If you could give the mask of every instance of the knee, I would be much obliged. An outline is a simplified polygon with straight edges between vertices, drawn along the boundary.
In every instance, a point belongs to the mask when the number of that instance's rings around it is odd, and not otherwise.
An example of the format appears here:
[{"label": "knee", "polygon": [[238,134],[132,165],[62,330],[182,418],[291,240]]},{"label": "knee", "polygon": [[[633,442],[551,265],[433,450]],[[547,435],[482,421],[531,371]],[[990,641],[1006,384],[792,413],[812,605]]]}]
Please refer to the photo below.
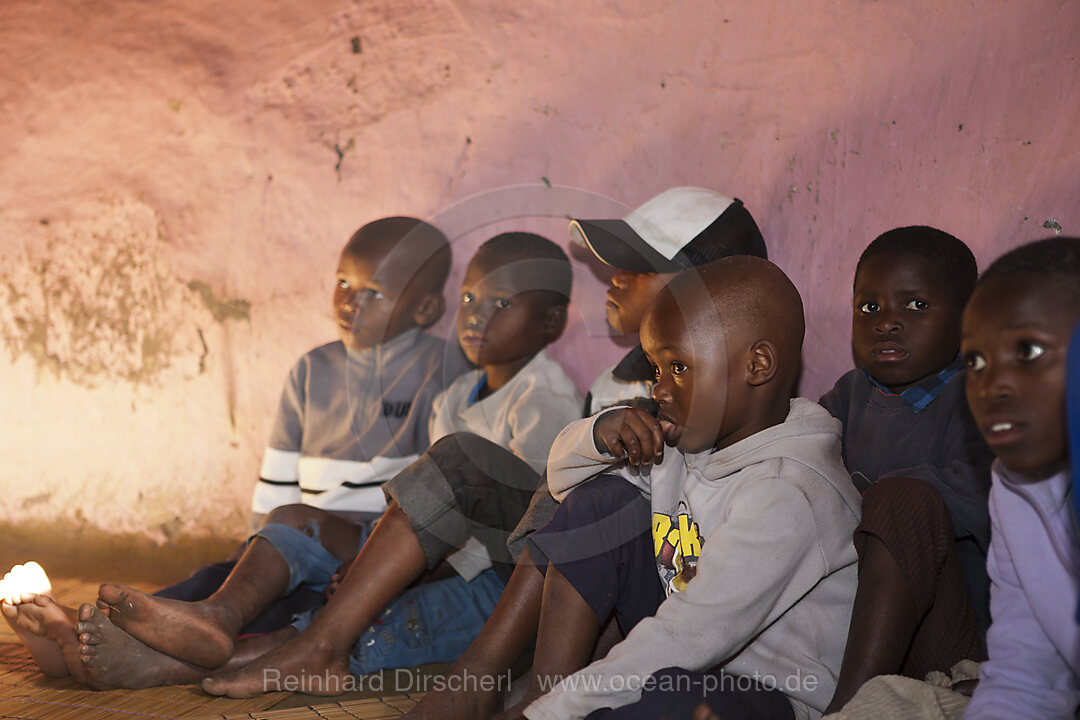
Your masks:
[{"label": "knee", "polygon": [[457,460],[475,457],[479,453],[484,452],[494,444],[475,434],[467,432],[457,432],[443,437],[436,441],[428,450],[428,454],[437,461],[441,461],[450,459]]},{"label": "knee", "polygon": [[262,526],[273,524],[285,525],[310,535],[314,533],[314,526],[319,525],[321,520],[327,513],[323,510],[302,504],[292,504],[277,507],[265,516]]},{"label": "knee", "polygon": [[894,477],[881,480],[872,485],[863,496],[863,516],[885,509],[891,514],[903,517],[920,516],[935,526],[948,525],[951,534],[951,521],[940,493],[926,481],[917,478],[903,477]]},{"label": "knee", "polygon": [[637,488],[621,477],[612,475],[601,475],[574,489],[564,500],[562,504],[569,511],[584,508],[589,508],[593,510],[609,510],[621,508],[631,502],[642,499],[641,493]]},{"label": "knee", "polygon": [[861,535],[873,535],[881,541],[902,566],[900,558],[927,553],[938,560],[927,561],[935,565],[940,564],[953,545],[954,528],[951,518],[940,494],[934,487],[920,479],[896,477],[878,481],[863,495],[862,519],[855,533],[856,547],[860,549]]}]

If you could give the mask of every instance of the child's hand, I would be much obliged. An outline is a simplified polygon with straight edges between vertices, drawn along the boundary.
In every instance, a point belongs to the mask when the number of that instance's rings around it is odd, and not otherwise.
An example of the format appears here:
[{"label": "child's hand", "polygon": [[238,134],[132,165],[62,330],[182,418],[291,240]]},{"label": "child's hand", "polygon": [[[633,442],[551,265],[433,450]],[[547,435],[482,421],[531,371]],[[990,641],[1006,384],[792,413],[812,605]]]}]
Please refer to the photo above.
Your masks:
[{"label": "child's hand", "polygon": [[659,463],[663,460],[664,442],[663,430],[657,419],[641,407],[621,408],[605,413],[595,422],[593,433],[594,445],[599,452],[606,452],[618,459],[625,459],[632,465]]},{"label": "child's hand", "polygon": [[336,572],[332,575],[330,580],[323,592],[324,597],[328,602],[335,592],[336,592],[355,559],[340,565]]}]

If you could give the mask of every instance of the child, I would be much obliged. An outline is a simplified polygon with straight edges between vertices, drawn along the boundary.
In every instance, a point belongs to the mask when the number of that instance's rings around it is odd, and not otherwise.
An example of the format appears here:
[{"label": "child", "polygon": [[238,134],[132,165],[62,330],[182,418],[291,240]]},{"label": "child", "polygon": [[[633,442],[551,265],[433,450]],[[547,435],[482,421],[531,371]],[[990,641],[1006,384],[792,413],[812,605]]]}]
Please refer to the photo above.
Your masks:
[{"label": "child", "polygon": [[[716,258],[739,254],[766,256],[765,244],[753,218],[740,202],[703,188],[676,187],[655,196],[620,220],[572,220],[569,231],[576,242],[589,248],[603,262],[615,269],[607,295],[606,311],[609,324],[617,332],[637,335],[643,314],[665,284],[681,269],[698,266]],[[544,577],[536,568],[525,546],[526,534],[548,523],[557,506],[545,482],[537,489],[527,512],[510,536],[510,549],[517,561],[512,577],[483,631],[453,667],[446,689],[430,693],[409,713],[409,717],[470,720],[493,713],[505,688],[479,685],[467,681],[471,677],[501,677],[535,641]],[[655,373],[639,344],[612,368],[599,375],[586,398],[584,416],[613,405],[656,406],[650,397]]]},{"label": "child", "polygon": [[966,394],[975,420],[998,460],[993,464],[990,509],[993,532],[988,563],[993,621],[987,637],[989,659],[980,665],[978,686],[964,716],[966,720],[1072,718],[1080,704],[1080,631],[1076,619],[1080,543],[1068,500],[1070,463],[1078,461],[1067,453],[1065,422],[1066,351],[1071,333],[1080,319],[1080,238],[1057,237],[1019,247],[998,259],[984,272],[964,313],[962,351],[967,367]]},{"label": "child", "polygon": [[[465,275],[457,331],[467,355],[483,368],[456,381],[436,402],[431,434],[467,430],[446,437],[388,484],[398,492],[416,483],[419,506],[437,526],[440,482],[467,483],[472,476],[495,468],[527,498],[534,491],[552,438],[579,409],[582,398],[559,367],[542,352],[563,330],[571,279],[569,260],[555,244],[530,233],[505,233],[484,244],[471,261]],[[498,597],[503,582],[490,570],[467,582],[459,576],[416,586],[394,603],[400,610],[388,615],[383,609],[425,569],[425,548],[417,537],[400,538],[402,508],[394,501],[368,539],[336,594],[299,635],[290,627],[279,638],[289,640],[239,674],[206,682],[208,692],[233,695],[259,692],[276,677],[290,676],[296,662],[315,683],[308,691],[330,695],[344,691],[354,674],[456,657],[471,640]],[[188,604],[153,598],[116,585],[102,585],[98,602],[108,617],[86,604],[79,610],[85,670],[99,687],[123,683],[123,665],[137,663],[141,670],[158,661],[171,668],[177,659],[206,668],[218,667],[234,653],[233,633],[269,601],[303,582],[326,582],[357,537],[335,519],[322,518],[311,508],[312,524],[306,533],[288,524],[265,523],[224,586],[206,601]],[[131,652],[132,635],[158,652]],[[447,457],[475,461],[467,467],[434,462]],[[435,529],[429,539],[433,543],[445,542]],[[503,455],[489,461],[483,458],[495,450]],[[478,526],[479,541],[488,541]]]},{"label": "child", "polygon": [[[340,339],[309,351],[293,367],[285,387],[253,499],[255,519],[277,508],[300,502],[365,519],[373,518],[385,504],[377,486],[428,448],[428,422],[434,397],[467,368],[460,351],[421,331],[437,322],[444,310],[443,287],[450,269],[451,251],[446,237],[436,228],[416,218],[390,217],[372,221],[356,231],[341,251],[331,306]],[[74,610],[66,613],[47,596],[24,608],[23,619],[39,635],[49,626],[53,641],[36,644],[50,675],[65,674],[70,665],[56,655],[56,641],[65,648],[73,643]],[[280,600],[244,629],[250,632],[284,627],[295,613],[322,604],[321,593],[298,591]],[[230,561],[200,569],[188,580],[162,592],[167,597],[202,600],[218,588],[235,563]],[[301,515],[293,508],[278,514]],[[358,524],[357,533],[366,534],[367,528]]]},{"label": "child", "polygon": [[378,516],[386,507],[379,485],[416,459],[427,447],[431,403],[443,388],[466,369],[455,348],[449,348],[440,340],[419,331],[436,323],[445,309],[443,290],[451,260],[451,249],[442,233],[426,223],[410,218],[388,218],[370,223],[356,232],[341,253],[333,298],[333,309],[341,340],[308,352],[290,371],[251,505],[256,523],[274,508],[299,502],[316,507]]},{"label": "child", "polygon": [[[414,461],[429,446],[428,429],[433,398],[468,367],[457,348],[421,331],[437,322],[444,312],[443,288],[451,265],[451,249],[444,235],[434,227],[415,218],[391,217],[370,222],[355,232],[341,252],[332,300],[333,316],[340,339],[307,352],[289,372],[252,501],[252,527],[256,530],[267,513],[294,502],[350,515],[350,519],[370,523],[387,507],[379,485]],[[244,632],[270,631],[287,625],[293,614],[321,604],[321,594],[305,588],[273,604]],[[204,599],[219,587],[236,561],[203,567],[188,579],[156,594],[188,601]]]},{"label": "child", "polygon": [[[569,232],[576,243],[589,248],[601,261],[615,269],[606,298],[607,321],[615,331],[624,334],[637,334],[642,316],[657,294],[676,273],[729,255],[749,255],[768,258],[764,240],[753,218],[739,199],[730,199],[711,190],[693,187],[675,187],[655,196],[620,220],[572,220]],[[630,398],[649,397],[653,378],[651,365],[646,360],[639,344],[616,365],[599,375],[586,398],[584,417]]]},{"label": "child", "polygon": [[931,670],[946,672],[959,660],[983,658],[982,640],[990,611],[985,561],[990,536],[987,503],[991,457],[964,402],[962,362],[958,357],[961,313],[977,279],[976,261],[965,244],[951,235],[927,226],[892,229],[873,240],[860,257],[854,280],[852,343],[858,369],[847,372],[820,403],[844,424],[843,452],[855,486],[864,493],[862,519],[853,539],[860,558],[860,580],[842,669],[829,710],[839,710],[867,680],[878,675],[900,674],[920,680]]},{"label": "child", "polygon": [[688,717],[701,694],[670,692],[690,686],[660,669],[680,664],[696,671],[723,665],[711,698],[724,695],[720,716],[748,704],[764,717],[806,717],[824,707],[831,695],[856,585],[856,556],[849,537],[858,522],[859,499],[840,460],[840,424],[810,400],[790,399],[797,379],[804,325],[799,293],[779,269],[762,259],[732,256],[677,276],[646,313],[641,329],[642,346],[656,370],[656,417],[639,408],[618,408],[567,426],[553,446],[548,468],[552,493],[564,500],[549,525],[530,536],[529,550],[547,569],[534,669],[541,683],[584,664],[600,624],[613,611],[629,635],[602,660],[567,678],[524,710],[529,718],[582,718],[599,709],[616,707],[611,717]]}]

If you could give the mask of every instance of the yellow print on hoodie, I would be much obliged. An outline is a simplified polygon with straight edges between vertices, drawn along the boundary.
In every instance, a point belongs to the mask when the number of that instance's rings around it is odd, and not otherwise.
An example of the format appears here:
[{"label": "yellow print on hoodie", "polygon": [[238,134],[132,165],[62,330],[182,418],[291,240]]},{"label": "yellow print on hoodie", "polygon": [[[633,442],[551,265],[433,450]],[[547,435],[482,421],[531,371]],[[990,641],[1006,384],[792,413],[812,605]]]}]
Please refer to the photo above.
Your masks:
[{"label": "yellow print on hoodie", "polygon": [[697,562],[704,540],[700,535],[698,524],[693,521],[685,502],[680,501],[677,513],[673,515],[654,512],[652,518],[652,536],[654,544],[654,553],[661,579],[668,595],[683,590],[696,573]]}]

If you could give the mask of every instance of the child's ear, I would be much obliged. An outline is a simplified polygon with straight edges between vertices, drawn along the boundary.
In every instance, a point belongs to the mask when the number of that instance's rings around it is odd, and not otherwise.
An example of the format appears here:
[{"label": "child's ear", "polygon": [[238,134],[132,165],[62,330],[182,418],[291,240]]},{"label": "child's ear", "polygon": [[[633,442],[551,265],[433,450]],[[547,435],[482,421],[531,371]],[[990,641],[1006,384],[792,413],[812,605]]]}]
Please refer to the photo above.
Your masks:
[{"label": "child's ear", "polygon": [[747,366],[746,380],[749,385],[754,386],[764,385],[776,375],[778,368],[778,356],[775,346],[767,340],[762,340],[753,344],[750,349],[750,355]]},{"label": "child's ear", "polygon": [[435,324],[442,316],[445,310],[445,297],[440,293],[433,293],[426,296],[422,299],[413,316],[413,319],[416,325],[425,329]]},{"label": "child's ear", "polygon": [[545,314],[544,323],[544,330],[547,337],[547,342],[550,343],[558,339],[564,331],[567,321],[567,307],[564,305],[549,307]]}]

